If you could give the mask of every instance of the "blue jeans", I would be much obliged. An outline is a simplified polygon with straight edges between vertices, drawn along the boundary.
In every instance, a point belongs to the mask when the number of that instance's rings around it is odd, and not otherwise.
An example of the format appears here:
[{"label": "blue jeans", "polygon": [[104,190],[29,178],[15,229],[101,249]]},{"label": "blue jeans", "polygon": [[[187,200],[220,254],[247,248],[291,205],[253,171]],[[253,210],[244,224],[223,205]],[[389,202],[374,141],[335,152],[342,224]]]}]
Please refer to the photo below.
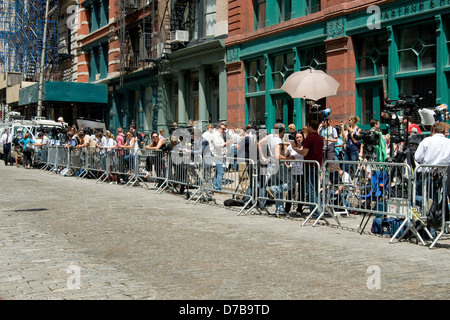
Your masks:
[{"label": "blue jeans", "polygon": [[216,167],[215,174],[213,180],[213,189],[216,190],[222,190],[222,181],[224,173],[224,169],[223,166],[222,161],[219,160],[218,162],[216,159]]},{"label": "blue jeans", "polygon": [[271,177],[271,188],[274,193],[276,199],[275,201],[276,213],[281,214],[285,213],[284,206],[284,201],[278,199],[284,199],[284,192],[291,190],[295,187],[295,182],[292,178],[291,173],[285,165],[280,165],[277,172]]},{"label": "blue jeans", "polygon": [[[309,202],[314,203],[318,205],[317,210],[313,215],[314,216],[311,217],[316,218],[320,215],[317,213],[321,211],[320,200],[319,195],[317,189],[319,176],[319,172],[317,167],[315,166],[309,165],[311,166],[305,166],[304,174],[305,174],[306,185],[306,189],[309,196]],[[310,212],[314,211],[315,206],[314,205],[310,205]]]},{"label": "blue jeans", "polygon": [[[357,150],[355,151],[351,151],[349,152],[345,151],[344,156],[344,161],[358,161],[359,153],[359,151]],[[345,170],[348,174],[349,172],[350,166],[349,164],[345,164],[344,167],[344,172]],[[351,165],[353,172],[353,174],[356,170],[356,165]]]}]

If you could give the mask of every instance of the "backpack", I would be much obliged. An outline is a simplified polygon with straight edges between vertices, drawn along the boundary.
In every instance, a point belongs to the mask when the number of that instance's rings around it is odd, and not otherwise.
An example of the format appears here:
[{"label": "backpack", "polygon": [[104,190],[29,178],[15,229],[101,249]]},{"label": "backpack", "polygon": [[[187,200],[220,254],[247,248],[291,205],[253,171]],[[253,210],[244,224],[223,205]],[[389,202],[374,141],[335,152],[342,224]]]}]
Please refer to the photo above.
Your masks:
[{"label": "backpack", "polygon": [[442,226],[442,222],[443,214],[445,214],[445,221],[449,221],[448,193],[449,191],[448,189],[446,195],[442,194],[442,189],[441,189],[443,181],[443,177],[439,174],[435,174],[432,178],[433,190],[435,190],[431,198],[432,199],[432,203],[426,215],[427,217],[427,224],[436,229],[440,228]]},{"label": "backpack", "polygon": [[434,229],[438,229],[442,227],[442,222],[443,214],[445,214],[445,221],[449,221],[449,210],[447,198],[445,195],[440,201],[437,201],[433,200],[432,204],[429,209],[427,213],[427,224],[434,228]]},{"label": "backpack", "polygon": [[228,199],[224,201],[224,205],[227,206],[244,206],[244,204],[245,204],[243,200],[232,199]]},{"label": "backpack", "polygon": [[14,146],[19,146],[19,141],[24,138],[19,134],[18,133],[13,136],[13,140],[12,141]]}]

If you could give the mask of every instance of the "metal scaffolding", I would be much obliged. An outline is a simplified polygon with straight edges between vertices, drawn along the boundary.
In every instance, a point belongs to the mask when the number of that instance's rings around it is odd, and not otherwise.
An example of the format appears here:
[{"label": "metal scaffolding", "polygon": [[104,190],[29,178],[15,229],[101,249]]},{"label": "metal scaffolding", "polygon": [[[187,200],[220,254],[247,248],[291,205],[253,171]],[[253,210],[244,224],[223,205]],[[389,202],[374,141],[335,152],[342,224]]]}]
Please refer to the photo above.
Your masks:
[{"label": "metal scaffolding", "polygon": [[[60,0],[6,0],[2,2],[0,16],[0,69],[2,73],[11,72],[21,72],[24,80],[33,81],[38,81],[40,74],[40,70],[44,70],[44,75],[45,79],[52,79],[57,72],[58,56],[58,19]],[[47,29],[46,46],[43,45],[44,28],[46,19],[45,12],[47,1],[50,9],[47,18]],[[41,64],[43,47],[45,47],[44,65]]]}]

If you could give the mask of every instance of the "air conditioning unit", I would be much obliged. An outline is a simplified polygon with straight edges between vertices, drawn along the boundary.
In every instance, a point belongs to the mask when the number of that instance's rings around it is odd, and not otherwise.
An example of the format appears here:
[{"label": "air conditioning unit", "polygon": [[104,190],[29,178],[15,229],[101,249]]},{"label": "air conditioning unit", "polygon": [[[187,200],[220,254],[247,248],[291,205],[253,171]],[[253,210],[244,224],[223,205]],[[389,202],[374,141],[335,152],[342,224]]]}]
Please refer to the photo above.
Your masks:
[{"label": "air conditioning unit", "polygon": [[189,31],[183,30],[176,30],[170,32],[170,41],[171,43],[180,42],[189,42]]}]

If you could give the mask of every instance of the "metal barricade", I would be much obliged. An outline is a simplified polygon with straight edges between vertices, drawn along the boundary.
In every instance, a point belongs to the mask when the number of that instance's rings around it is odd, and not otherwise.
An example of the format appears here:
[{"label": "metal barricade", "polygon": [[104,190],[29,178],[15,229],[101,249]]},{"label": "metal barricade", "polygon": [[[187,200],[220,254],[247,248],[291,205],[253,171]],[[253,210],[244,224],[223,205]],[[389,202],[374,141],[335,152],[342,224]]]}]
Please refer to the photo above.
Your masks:
[{"label": "metal barricade", "polygon": [[[296,205],[299,213],[303,211],[303,207],[309,207],[309,214],[302,225],[305,225],[310,219],[318,217],[321,211],[321,200],[319,196],[320,188],[320,165],[317,161],[307,160],[279,160],[281,161],[264,164],[259,164],[256,176],[255,183],[257,205],[256,207],[259,211],[264,210],[271,215],[267,207],[267,201],[275,201],[275,215],[282,215],[289,213],[291,205]],[[315,220],[313,227],[317,222]]]},{"label": "metal barricade", "polygon": [[[202,177],[202,198],[197,199],[196,203],[203,198],[207,201],[215,201],[212,197],[212,192],[218,192],[232,195],[234,198],[239,197],[242,202],[242,207],[237,214],[239,215],[247,209],[246,213],[250,212],[256,205],[256,191],[255,187],[256,165],[252,159],[232,157],[215,157],[208,155],[203,156]],[[254,204],[249,207],[250,203]]]},{"label": "metal barricade", "polygon": [[[401,224],[391,237],[391,243],[397,238],[401,239],[410,229],[416,236],[418,236],[410,216],[412,197],[412,172],[410,166],[404,163],[388,163],[345,161],[326,161],[323,166],[322,177],[322,199],[324,206],[321,218],[327,213],[331,214],[340,225],[339,216],[350,211],[363,214],[358,229],[362,235],[371,217],[391,217],[395,219],[400,219]],[[353,166],[358,169],[351,177],[344,169]]]},{"label": "metal barricade", "polygon": [[[158,193],[170,188],[172,193],[178,193],[183,194],[186,189],[188,199],[187,203],[200,191],[201,185],[201,176],[202,174],[201,169],[202,159],[200,155],[192,157],[190,152],[187,153],[180,149],[181,150],[173,150],[168,154],[167,163],[167,173],[166,178],[162,183],[157,191]],[[158,157],[160,158],[155,157],[155,167],[159,167],[156,171],[163,169],[164,158]],[[191,195],[189,190],[192,188],[196,188],[195,192]],[[161,179],[161,174],[156,176]]]},{"label": "metal barricade", "polygon": [[81,174],[84,168],[84,161],[85,157],[84,154],[84,150],[75,148],[76,147],[68,147],[69,159],[69,165],[70,169],[75,171],[77,177]]},{"label": "metal barricade", "polygon": [[106,152],[103,148],[97,147],[88,147],[83,149],[84,160],[83,173],[78,178],[83,178],[89,175],[93,177],[98,179],[106,169]]},{"label": "metal barricade", "polygon": [[[449,166],[445,165],[420,165],[415,168],[414,172],[413,205],[411,217],[418,229],[423,229],[425,233],[432,242],[429,249],[434,247],[444,233],[448,232],[449,223],[448,219],[449,203],[447,182]],[[439,223],[439,217],[441,221]]]},{"label": "metal barricade", "polygon": [[57,161],[57,150],[56,146],[52,145],[53,146],[48,146],[47,161],[46,171],[47,170],[49,170],[49,172],[53,172],[54,168],[56,167]]},{"label": "metal barricade", "polygon": [[48,147],[49,146],[45,145],[37,148],[34,153],[34,163],[41,166],[40,170],[45,170],[47,167],[47,163]]},{"label": "metal barricade", "polygon": [[164,186],[167,178],[167,164],[168,156],[167,152],[163,152],[162,150],[150,150],[142,149],[140,159],[138,164],[136,173],[137,175],[137,179],[145,184],[146,184],[147,180],[149,179],[155,183],[156,185],[157,192]]},{"label": "metal barricade", "polygon": [[113,174],[116,163],[118,159],[117,158],[117,153],[115,148],[106,148],[101,156],[101,165],[103,169],[103,172],[97,180],[97,184],[98,182],[102,183],[108,180],[113,183]]}]

